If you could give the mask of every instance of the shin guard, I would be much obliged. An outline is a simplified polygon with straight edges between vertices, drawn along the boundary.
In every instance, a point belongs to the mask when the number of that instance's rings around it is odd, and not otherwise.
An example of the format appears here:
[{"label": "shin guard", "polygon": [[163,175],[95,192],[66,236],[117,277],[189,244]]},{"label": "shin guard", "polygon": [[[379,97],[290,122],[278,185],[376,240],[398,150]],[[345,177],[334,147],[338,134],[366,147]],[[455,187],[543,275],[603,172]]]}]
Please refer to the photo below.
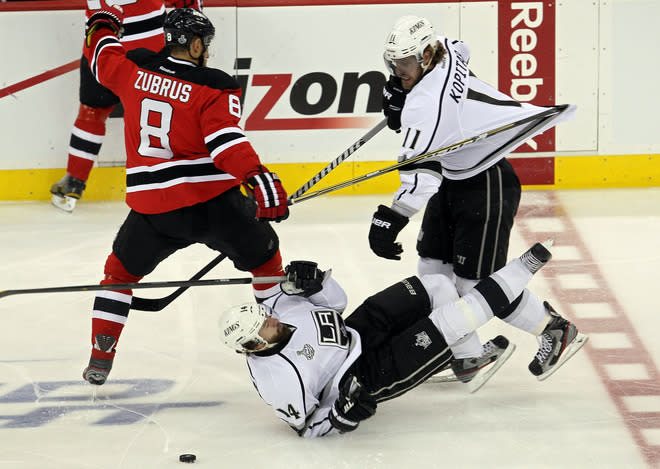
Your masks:
[{"label": "shin guard", "polygon": [[67,167],[67,173],[74,177],[86,182],[94,164],[97,160],[106,131],[106,121],[114,106],[103,108],[94,108],[80,103],[79,112],[71,133]]},{"label": "shin guard", "polygon": [[[270,260],[258,267],[250,271],[254,277],[275,276],[282,276],[286,274],[283,268],[281,255],[279,249]],[[275,283],[266,283],[264,284],[253,284],[253,292],[258,303],[273,295],[280,292],[279,284]]]}]

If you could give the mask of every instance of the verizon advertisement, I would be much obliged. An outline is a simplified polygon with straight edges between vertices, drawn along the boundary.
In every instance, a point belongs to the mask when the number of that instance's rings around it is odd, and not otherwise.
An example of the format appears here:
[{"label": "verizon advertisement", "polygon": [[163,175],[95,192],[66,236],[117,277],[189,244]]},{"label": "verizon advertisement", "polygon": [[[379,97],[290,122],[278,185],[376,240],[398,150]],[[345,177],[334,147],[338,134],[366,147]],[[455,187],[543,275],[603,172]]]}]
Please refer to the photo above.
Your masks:
[{"label": "verizon advertisement", "polygon": [[[258,153],[269,163],[328,163],[382,118],[380,93],[387,77],[381,54],[386,36],[397,17],[412,14],[427,17],[441,35],[466,41],[471,50],[471,68],[482,78],[519,100],[539,105],[555,104],[557,83],[569,84],[560,68],[556,82],[555,57],[555,4],[551,2],[475,1],[447,2],[307,5],[303,6],[211,7],[204,9],[217,27],[209,64],[236,75],[244,90],[242,125]],[[0,13],[0,40],[10,45],[36,22],[43,25],[44,35],[59,38],[49,44],[34,36],[22,37],[33,54],[27,61],[21,48],[6,48],[6,71],[0,79],[0,118],[8,138],[0,162],[0,169],[64,168],[71,129],[78,107],[78,60],[80,56],[83,15],[81,10],[6,12]],[[556,142],[554,129],[523,146],[521,152],[549,152],[566,150],[588,138],[595,138],[590,128],[582,129],[572,123],[556,130],[563,140]],[[351,162],[396,161],[402,138],[386,128],[352,157]],[[124,159],[122,118],[109,119],[108,130],[100,155],[99,166],[120,166]],[[561,101],[579,104],[591,94],[575,93],[563,85]],[[573,63],[570,54],[559,64],[565,68]],[[562,14],[562,18],[573,18],[577,15]],[[584,53],[574,60],[585,60]]]},{"label": "verizon advertisement", "polygon": [[[498,5],[499,29],[498,43],[499,49],[498,88],[519,101],[541,106],[555,105],[555,1],[533,2],[521,2],[509,0],[499,0]],[[516,151],[520,152],[543,152],[555,150],[555,129],[552,128],[528,142]]]}]

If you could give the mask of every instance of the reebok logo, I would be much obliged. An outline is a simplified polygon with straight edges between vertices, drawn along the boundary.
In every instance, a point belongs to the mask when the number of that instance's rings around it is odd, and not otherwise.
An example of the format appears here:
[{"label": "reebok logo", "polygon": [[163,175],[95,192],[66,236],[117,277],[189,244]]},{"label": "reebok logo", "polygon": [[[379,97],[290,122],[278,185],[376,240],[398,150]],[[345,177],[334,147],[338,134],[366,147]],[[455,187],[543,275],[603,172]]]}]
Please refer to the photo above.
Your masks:
[{"label": "reebok logo", "polygon": [[386,221],[385,221],[375,218],[372,219],[372,224],[376,226],[381,227],[386,229],[390,229],[391,227],[391,223]]}]

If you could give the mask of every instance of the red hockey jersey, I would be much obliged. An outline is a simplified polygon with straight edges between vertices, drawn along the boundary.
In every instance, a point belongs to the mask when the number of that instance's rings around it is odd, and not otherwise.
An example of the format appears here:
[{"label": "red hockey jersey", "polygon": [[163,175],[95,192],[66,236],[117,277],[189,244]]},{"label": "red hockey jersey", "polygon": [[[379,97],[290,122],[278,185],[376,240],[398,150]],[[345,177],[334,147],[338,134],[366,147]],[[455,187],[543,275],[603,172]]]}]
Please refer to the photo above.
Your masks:
[{"label": "red hockey jersey", "polygon": [[124,107],[127,186],[126,202],[134,211],[151,214],[164,212],[206,201],[239,184],[250,171],[258,169],[259,159],[238,123],[241,116],[240,87],[235,79],[220,70],[204,67],[160,53],[139,49],[128,52],[109,30],[102,29],[95,33],[90,47],[85,50],[92,72],[99,82],[120,97]]},{"label": "red hockey jersey", "polygon": [[[105,0],[109,6],[118,5],[124,10],[124,32],[121,41],[128,50],[143,47],[155,51],[161,50],[165,46],[163,26],[166,15],[165,6],[163,0]],[[86,0],[86,19],[101,8],[101,0]]]}]

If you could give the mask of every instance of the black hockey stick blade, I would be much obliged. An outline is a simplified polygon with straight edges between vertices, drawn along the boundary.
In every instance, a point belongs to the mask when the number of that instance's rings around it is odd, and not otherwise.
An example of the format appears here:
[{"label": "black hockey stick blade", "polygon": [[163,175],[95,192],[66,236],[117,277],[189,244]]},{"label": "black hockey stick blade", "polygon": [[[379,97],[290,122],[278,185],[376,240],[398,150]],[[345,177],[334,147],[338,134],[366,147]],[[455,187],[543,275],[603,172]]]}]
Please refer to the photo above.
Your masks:
[{"label": "black hockey stick blade", "polygon": [[322,189],[308,193],[294,199],[289,199],[289,205],[291,205],[351,186],[364,181],[398,170],[403,167],[412,165],[422,160],[458,150],[466,146],[502,132],[525,124],[534,123],[531,127],[524,132],[523,136],[530,134],[525,138],[529,138],[536,127],[541,128],[546,122],[565,111],[569,105],[555,105],[544,111],[508,124],[506,124],[483,133],[442,148],[410,158],[392,165]]},{"label": "black hockey stick blade", "polygon": [[291,195],[289,197],[289,206],[293,203],[292,201],[298,198],[308,191],[313,186],[318,183],[318,182],[360,148],[368,141],[387,125],[387,119],[383,119],[374,127],[348,148],[340,155],[331,162],[296,191]]},{"label": "black hockey stick blade", "polygon": [[[187,290],[189,286],[182,286],[170,294],[161,298],[143,298],[134,296],[132,299],[131,309],[136,310],[154,312],[161,311]],[[222,252],[208,264],[193,276],[190,280],[192,281],[200,279],[209,272],[223,260],[228,256]]]},{"label": "black hockey stick blade", "polygon": [[280,283],[286,280],[287,276],[271,276],[271,277],[239,278],[210,279],[204,280],[191,280],[169,281],[137,283],[83,285],[26,289],[4,290],[0,292],[0,299],[12,295],[29,294],[98,291],[140,289],[164,288],[179,287],[208,286],[219,286],[243,284],[251,284]]}]

